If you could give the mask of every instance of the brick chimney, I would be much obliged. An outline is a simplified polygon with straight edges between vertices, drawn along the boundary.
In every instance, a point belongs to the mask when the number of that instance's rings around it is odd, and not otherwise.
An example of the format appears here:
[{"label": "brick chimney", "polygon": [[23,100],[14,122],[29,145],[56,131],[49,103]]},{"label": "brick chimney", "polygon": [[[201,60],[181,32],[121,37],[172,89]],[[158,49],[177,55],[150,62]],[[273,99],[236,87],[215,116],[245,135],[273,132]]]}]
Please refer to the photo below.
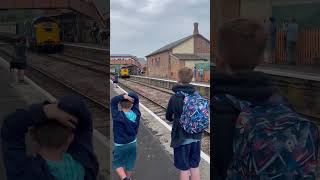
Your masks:
[{"label": "brick chimney", "polygon": [[194,24],[194,28],[193,33],[194,35],[199,34],[198,23],[196,21]]}]

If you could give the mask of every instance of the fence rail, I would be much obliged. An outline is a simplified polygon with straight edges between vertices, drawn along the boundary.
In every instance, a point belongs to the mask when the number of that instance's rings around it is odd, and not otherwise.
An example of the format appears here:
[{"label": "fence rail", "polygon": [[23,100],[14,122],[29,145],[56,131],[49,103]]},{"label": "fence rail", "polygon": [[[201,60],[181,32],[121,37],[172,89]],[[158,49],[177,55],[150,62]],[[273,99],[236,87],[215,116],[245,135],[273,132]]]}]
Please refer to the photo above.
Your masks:
[{"label": "fence rail", "polygon": [[[295,54],[297,64],[308,64],[306,65],[320,64],[320,28],[313,28],[311,29],[305,29],[299,32],[298,40],[297,42]],[[277,32],[276,47],[276,58],[275,63],[278,64],[285,64],[287,61],[287,54],[286,45],[285,34],[282,30]]]}]

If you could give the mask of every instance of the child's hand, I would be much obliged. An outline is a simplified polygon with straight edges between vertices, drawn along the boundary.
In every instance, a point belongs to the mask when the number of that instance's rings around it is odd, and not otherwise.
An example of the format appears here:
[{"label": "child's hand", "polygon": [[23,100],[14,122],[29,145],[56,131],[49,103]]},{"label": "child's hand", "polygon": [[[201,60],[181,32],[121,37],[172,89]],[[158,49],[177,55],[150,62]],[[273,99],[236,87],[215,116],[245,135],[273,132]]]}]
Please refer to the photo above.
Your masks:
[{"label": "child's hand", "polygon": [[125,98],[123,99],[126,99],[132,102],[134,102],[134,99],[131,97],[127,95],[129,94],[125,94],[123,97]]},{"label": "child's hand", "polygon": [[56,120],[57,121],[63,125],[67,127],[73,128],[74,129],[76,128],[75,125],[76,124],[78,120],[73,116],[65,112],[58,108],[57,104],[48,104],[44,106],[43,109],[48,119]]}]

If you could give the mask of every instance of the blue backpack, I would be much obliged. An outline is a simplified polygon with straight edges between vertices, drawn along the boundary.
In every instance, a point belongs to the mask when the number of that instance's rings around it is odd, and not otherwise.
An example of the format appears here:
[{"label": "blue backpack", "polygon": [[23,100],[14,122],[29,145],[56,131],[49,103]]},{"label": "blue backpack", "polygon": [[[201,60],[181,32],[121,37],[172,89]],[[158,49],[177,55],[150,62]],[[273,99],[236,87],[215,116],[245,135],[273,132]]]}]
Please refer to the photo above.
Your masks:
[{"label": "blue backpack", "polygon": [[281,96],[273,96],[270,101],[264,104],[253,104],[249,102],[240,100],[227,94],[226,97],[240,112],[235,124],[233,143],[233,158],[228,169],[227,179],[232,180],[254,180],[258,179],[263,180],[297,180],[303,179],[314,180],[317,178],[316,169],[318,157],[319,139],[319,129],[314,123],[300,116],[290,108],[286,104]]},{"label": "blue backpack", "polygon": [[183,92],[179,92],[184,95],[184,102],[183,111],[180,118],[179,122],[182,127],[187,133],[192,134],[203,132],[207,127],[208,129],[209,121],[209,104],[208,100],[204,98],[197,92],[194,93],[189,95]]}]

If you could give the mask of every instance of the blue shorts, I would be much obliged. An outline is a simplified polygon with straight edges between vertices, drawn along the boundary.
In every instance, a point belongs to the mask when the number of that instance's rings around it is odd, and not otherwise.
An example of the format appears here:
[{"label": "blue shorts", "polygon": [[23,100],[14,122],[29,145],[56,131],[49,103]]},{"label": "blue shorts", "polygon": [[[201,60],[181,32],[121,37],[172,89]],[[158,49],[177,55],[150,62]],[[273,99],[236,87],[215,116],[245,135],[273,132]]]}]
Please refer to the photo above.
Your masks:
[{"label": "blue shorts", "polygon": [[133,143],[132,143],[120,146],[116,146],[114,147],[112,165],[114,169],[116,169],[120,167],[122,167],[127,171],[132,171],[134,167],[136,159],[137,153],[137,143],[135,142]]},{"label": "blue shorts", "polygon": [[197,168],[199,165],[200,161],[201,143],[199,140],[198,142],[194,142],[190,144],[182,145],[176,148],[174,148],[174,164],[177,169],[182,170],[188,170],[191,168]]}]

